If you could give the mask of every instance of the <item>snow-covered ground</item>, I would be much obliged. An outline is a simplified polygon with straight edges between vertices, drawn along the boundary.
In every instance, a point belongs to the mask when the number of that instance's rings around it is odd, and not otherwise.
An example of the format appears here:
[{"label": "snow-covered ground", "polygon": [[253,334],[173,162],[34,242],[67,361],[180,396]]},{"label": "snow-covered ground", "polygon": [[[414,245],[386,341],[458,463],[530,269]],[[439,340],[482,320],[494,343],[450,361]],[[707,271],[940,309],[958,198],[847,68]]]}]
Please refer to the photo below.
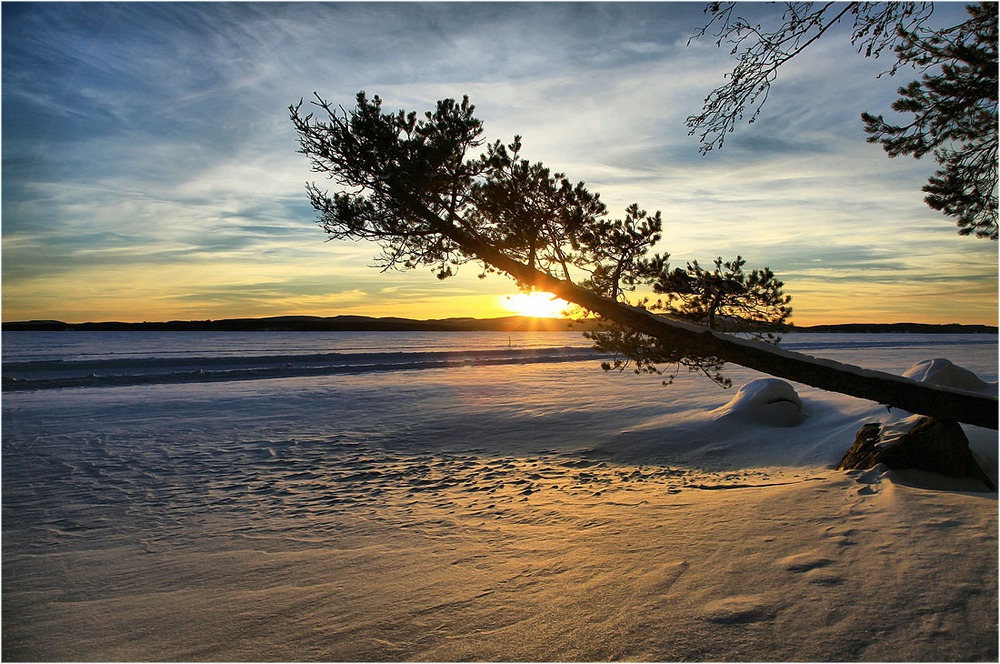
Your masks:
[{"label": "snow-covered ground", "polygon": [[[233,334],[4,334],[3,439],[3,657],[10,660],[990,660],[997,660],[997,493],[929,474],[833,470],[863,423],[900,421],[907,414],[731,367],[732,391],[683,373],[669,388],[656,377],[602,373],[578,335]],[[791,335],[789,349],[917,378],[996,390],[996,335]],[[997,433],[966,426],[980,465],[997,480]],[[20,391],[24,380],[48,380],[47,389]],[[57,388],[80,377],[92,377],[94,386]],[[967,369],[989,385],[979,386],[955,366]]]}]

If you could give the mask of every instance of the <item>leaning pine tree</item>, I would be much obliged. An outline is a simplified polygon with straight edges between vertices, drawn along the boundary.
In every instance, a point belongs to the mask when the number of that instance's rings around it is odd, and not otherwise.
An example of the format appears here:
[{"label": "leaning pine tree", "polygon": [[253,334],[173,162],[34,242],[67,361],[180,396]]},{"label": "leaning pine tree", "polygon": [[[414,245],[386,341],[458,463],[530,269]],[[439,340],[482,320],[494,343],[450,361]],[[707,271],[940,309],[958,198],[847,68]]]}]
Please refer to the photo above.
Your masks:
[{"label": "leaning pine tree", "polygon": [[[519,136],[509,144],[485,142],[483,127],[468,99],[439,101],[434,111],[383,113],[381,100],[361,92],[352,111],[315,97],[313,113],[303,113],[303,101],[289,109],[303,152],[311,159],[313,170],[332,179],[342,189],[331,194],[310,183],[306,189],[323,229],[334,238],[372,241],[382,250],[376,261],[382,269],[430,267],[444,280],[461,265],[473,263],[485,274],[496,271],[511,276],[523,290],[547,290],[598,317],[604,327],[590,334],[598,347],[616,354],[613,368],[660,373],[686,367],[728,385],[720,370],[727,361],[777,376],[924,414],[997,429],[997,400],[787,352],[775,346],[772,333],[786,326],[791,311],[781,283],[768,268],[744,272],[744,259],[717,260],[713,271],[695,263],[671,271],[667,255],[650,253],[662,236],[662,218],[631,205],[622,219],[611,220],[598,195],[537,163],[522,159]],[[662,298],[629,303],[626,296],[643,286]]]}]

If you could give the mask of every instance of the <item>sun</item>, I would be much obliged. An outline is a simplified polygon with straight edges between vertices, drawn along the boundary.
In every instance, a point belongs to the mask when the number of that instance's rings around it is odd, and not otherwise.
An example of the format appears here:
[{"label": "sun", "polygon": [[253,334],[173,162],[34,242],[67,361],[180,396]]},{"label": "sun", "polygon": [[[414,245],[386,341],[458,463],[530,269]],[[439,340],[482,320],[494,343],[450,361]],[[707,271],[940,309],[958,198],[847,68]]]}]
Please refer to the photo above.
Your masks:
[{"label": "sun", "polygon": [[519,293],[501,297],[502,305],[507,309],[517,315],[540,318],[560,318],[565,310],[570,306],[568,302],[555,296],[551,293],[537,291],[529,293]]}]

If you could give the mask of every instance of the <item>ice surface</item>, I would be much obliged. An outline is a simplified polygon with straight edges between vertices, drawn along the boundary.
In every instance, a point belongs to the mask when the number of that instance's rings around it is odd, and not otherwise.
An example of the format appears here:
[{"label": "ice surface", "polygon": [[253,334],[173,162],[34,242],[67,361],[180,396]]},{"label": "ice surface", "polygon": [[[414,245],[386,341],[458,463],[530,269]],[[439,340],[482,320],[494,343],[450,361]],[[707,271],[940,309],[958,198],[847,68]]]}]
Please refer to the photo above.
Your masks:
[{"label": "ice surface", "polygon": [[[9,660],[438,660],[798,660],[997,660],[997,495],[923,476],[918,484],[884,469],[839,472],[832,469],[864,422],[894,423],[909,414],[730,367],[740,395],[691,374],[664,388],[657,377],[600,372],[596,358],[548,363],[526,359],[510,364],[466,363],[447,367],[217,382],[196,381],[6,392],[3,399],[3,651]],[[996,380],[996,337],[932,338],[922,335],[790,335],[788,346],[898,375],[927,358],[946,357],[988,382]],[[19,350],[5,338],[4,361],[222,358],[234,354],[221,337],[168,339],[140,348],[67,338],[76,348]],[[294,350],[267,336],[241,338],[235,358],[343,353],[504,351],[507,335],[460,347],[454,338],[399,350],[382,338],[352,340],[353,351],[323,337],[296,338]],[[996,481],[997,432],[965,427],[980,462]],[[797,403],[804,418],[794,426],[774,426],[769,406]]]},{"label": "ice surface", "polygon": [[[103,387],[258,380],[294,377],[393,372],[528,363],[562,363],[602,357],[588,346],[580,344],[581,336],[557,333],[519,335],[516,348],[509,335],[496,333],[471,333],[456,340],[455,334],[401,333],[380,333],[386,336],[353,333],[317,333],[312,337],[289,332],[291,339],[280,339],[281,334],[253,333],[151,333],[152,340],[143,333],[78,333],[41,333],[10,334],[13,348],[6,347],[3,366],[3,388],[6,392],[77,387]],[[69,336],[73,343],[59,343]]]}]

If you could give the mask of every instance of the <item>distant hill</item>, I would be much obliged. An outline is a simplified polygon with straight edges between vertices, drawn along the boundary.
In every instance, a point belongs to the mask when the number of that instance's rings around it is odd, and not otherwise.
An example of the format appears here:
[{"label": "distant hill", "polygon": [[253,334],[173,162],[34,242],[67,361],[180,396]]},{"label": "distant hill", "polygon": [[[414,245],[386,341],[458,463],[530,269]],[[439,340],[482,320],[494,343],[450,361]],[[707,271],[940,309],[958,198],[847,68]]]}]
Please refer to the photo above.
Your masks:
[{"label": "distant hill", "polygon": [[904,323],[874,324],[860,323],[795,327],[794,332],[839,333],[913,333],[932,334],[936,333],[945,334],[970,333],[998,334],[998,326],[956,324],[958,323],[943,324]]},{"label": "distant hill", "polygon": [[[55,320],[39,320],[2,323],[2,331],[56,331],[71,330],[94,331],[353,331],[500,331],[504,332],[527,331],[582,331],[595,329],[594,321],[574,322],[564,319],[535,318],[518,316],[485,319],[457,318],[422,320],[394,317],[375,317],[343,315],[333,317],[289,316],[190,321],[145,322],[140,323],[112,322],[67,323]],[[951,324],[895,323],[889,324],[845,324],[795,327],[793,331],[801,333],[982,333],[997,334],[998,326]]]},{"label": "distant hill", "polygon": [[563,319],[552,319],[515,316],[488,319],[458,318],[423,320],[394,317],[373,317],[343,315],[334,317],[292,316],[186,321],[147,322],[138,323],[110,322],[67,323],[54,320],[43,320],[2,323],[2,331],[59,331],[68,330],[91,331],[461,331],[563,331],[593,329],[593,322],[578,323]]}]

